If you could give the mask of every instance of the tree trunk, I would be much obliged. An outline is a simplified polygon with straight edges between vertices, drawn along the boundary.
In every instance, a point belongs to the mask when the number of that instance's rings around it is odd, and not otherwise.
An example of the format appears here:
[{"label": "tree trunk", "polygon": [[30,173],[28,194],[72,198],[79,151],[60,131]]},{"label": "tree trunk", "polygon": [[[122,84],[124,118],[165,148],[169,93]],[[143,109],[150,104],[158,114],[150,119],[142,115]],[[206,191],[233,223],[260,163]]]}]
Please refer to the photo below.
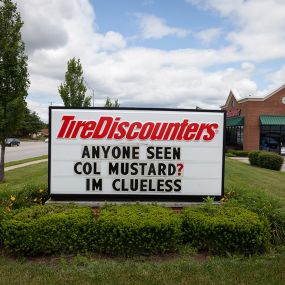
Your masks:
[{"label": "tree trunk", "polygon": [[1,142],[1,152],[0,167],[0,181],[1,183],[4,179],[4,170],[5,154],[5,141],[3,142]]}]

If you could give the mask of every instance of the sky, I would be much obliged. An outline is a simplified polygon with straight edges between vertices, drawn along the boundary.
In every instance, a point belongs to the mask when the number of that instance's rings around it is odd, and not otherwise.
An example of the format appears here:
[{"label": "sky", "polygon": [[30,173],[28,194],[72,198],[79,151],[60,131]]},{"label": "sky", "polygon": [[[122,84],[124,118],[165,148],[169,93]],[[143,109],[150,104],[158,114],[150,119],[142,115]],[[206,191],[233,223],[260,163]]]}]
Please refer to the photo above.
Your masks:
[{"label": "sky", "polygon": [[64,105],[57,90],[59,85],[63,82],[68,60],[74,57],[80,59],[83,69],[83,73],[88,89],[86,94],[90,97],[94,93],[94,106],[104,106],[107,97],[119,100],[121,107],[144,107],[199,108],[217,109],[224,104],[231,89],[240,98],[251,96],[265,96],[285,83],[285,0],[89,0],[15,0],[23,21],[22,36],[25,43],[31,84],[29,90],[27,100],[30,109],[37,112],[44,121],[48,121],[48,105]]}]

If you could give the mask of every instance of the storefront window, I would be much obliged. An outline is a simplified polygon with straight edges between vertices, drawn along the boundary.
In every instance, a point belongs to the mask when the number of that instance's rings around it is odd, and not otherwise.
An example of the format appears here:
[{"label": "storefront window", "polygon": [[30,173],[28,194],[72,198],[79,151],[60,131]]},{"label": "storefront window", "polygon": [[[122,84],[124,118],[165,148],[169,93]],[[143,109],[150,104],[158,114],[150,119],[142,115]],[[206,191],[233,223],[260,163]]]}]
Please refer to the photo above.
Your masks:
[{"label": "storefront window", "polygon": [[272,151],[278,153],[285,154],[285,126],[275,125],[271,125],[273,126],[261,126],[260,139],[260,148],[261,150]]},{"label": "storefront window", "polygon": [[226,143],[227,147],[235,149],[242,149],[243,147],[243,136],[244,138],[243,126],[232,126],[226,128]]}]

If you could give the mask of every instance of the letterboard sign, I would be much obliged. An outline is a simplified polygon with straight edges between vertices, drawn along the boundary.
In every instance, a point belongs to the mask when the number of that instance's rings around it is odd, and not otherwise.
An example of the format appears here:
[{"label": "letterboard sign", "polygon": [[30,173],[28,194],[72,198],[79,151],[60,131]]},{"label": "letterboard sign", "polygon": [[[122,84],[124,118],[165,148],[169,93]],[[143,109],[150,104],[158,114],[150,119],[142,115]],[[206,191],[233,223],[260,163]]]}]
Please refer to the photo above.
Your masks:
[{"label": "letterboard sign", "polygon": [[175,202],[200,201],[205,197],[210,196],[219,199],[223,194],[224,160],[224,139],[225,113],[221,111],[174,109],[92,108],[76,108],[50,107],[49,114],[50,121],[49,156],[49,189],[51,198],[55,200],[136,201],[171,201]]}]

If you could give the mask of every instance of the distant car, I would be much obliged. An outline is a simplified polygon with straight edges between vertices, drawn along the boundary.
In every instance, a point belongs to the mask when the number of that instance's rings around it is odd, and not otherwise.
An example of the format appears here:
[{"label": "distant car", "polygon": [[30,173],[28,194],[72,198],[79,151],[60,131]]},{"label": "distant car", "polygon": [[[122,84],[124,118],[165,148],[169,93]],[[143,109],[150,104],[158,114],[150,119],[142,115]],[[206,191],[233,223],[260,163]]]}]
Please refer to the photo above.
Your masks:
[{"label": "distant car", "polygon": [[5,141],[5,145],[8,146],[12,147],[13,146],[18,146],[20,145],[20,141],[18,139],[14,138],[7,138]]},{"label": "distant car", "polygon": [[49,138],[45,139],[45,143],[48,143],[49,139],[47,139]]}]

